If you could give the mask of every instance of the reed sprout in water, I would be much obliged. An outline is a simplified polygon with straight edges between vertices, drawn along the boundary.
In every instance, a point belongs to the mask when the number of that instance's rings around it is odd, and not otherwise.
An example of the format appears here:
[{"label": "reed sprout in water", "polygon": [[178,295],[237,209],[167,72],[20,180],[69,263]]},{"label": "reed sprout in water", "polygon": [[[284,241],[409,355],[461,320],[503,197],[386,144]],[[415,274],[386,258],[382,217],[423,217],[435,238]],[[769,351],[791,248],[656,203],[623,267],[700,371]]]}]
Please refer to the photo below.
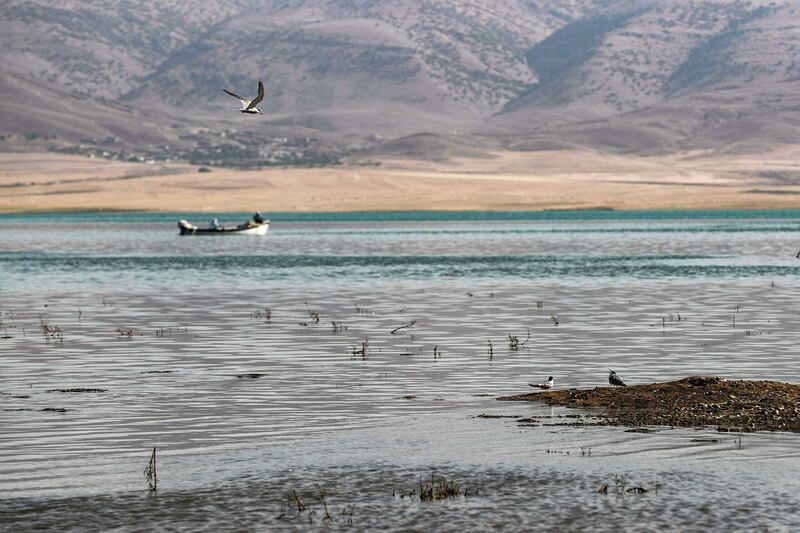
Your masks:
[{"label": "reed sprout in water", "polygon": [[419,497],[420,501],[435,501],[453,498],[457,498],[461,493],[461,489],[454,481],[450,481],[445,478],[435,479],[432,473],[431,479],[424,484],[420,477],[419,486]]},{"label": "reed sprout in water", "polygon": [[416,320],[411,320],[410,322],[402,325],[394,329],[390,332],[393,335],[397,333],[399,331],[403,329],[411,328],[412,327],[416,324]]},{"label": "reed sprout in water", "polygon": [[292,493],[292,495],[294,500],[297,507],[298,513],[304,511],[306,508],[300,500],[295,490],[293,488]]},{"label": "reed sprout in water", "polygon": [[147,482],[149,490],[153,492],[157,492],[157,478],[156,455],[156,448],[154,447],[150,460],[148,464],[144,470],[144,476]]},{"label": "reed sprout in water", "polygon": [[123,337],[132,338],[136,333],[133,329],[125,328],[121,328],[119,327],[115,330],[119,337]]},{"label": "reed sprout in water", "polygon": [[371,310],[367,308],[360,307],[356,304],[354,304],[354,308],[356,313],[362,315],[368,315],[373,314],[375,313]]},{"label": "reed sprout in water", "polygon": [[318,324],[320,320],[320,314],[318,311],[311,309],[307,302],[305,302],[308,314],[310,319],[314,324]]},{"label": "reed sprout in water", "polygon": [[[628,482],[626,476],[622,475],[622,476],[616,476],[614,482],[616,493],[619,496],[632,493],[639,494],[644,494],[650,491],[646,488],[641,486],[634,486],[627,489]],[[597,491],[602,494],[608,494],[608,484],[605,484]],[[655,482],[655,489],[656,495],[658,490],[661,486],[661,482]]]},{"label": "reed sprout in water", "polygon": [[265,307],[263,310],[259,309],[251,313],[251,319],[263,319],[267,322],[271,322],[271,314],[272,316],[271,308]]},{"label": "reed sprout in water", "polygon": [[61,329],[57,326],[51,326],[46,323],[42,322],[41,325],[42,331],[44,335],[46,343],[49,344],[51,341],[56,342],[63,344],[63,333]]},{"label": "reed sprout in water", "polygon": [[407,356],[411,356],[418,355],[422,352],[423,348],[422,346],[418,347],[415,351],[410,350],[408,346],[406,345],[404,351],[400,353],[400,355]]},{"label": "reed sprout in water", "polygon": [[168,336],[181,334],[188,335],[188,328],[184,327],[185,328],[174,327],[176,328],[166,328],[160,327],[155,330],[155,337],[164,337]]},{"label": "reed sprout in water", "polygon": [[333,519],[330,514],[329,511],[324,491],[320,488],[320,498],[324,507],[325,516],[322,521],[328,520],[332,521]]},{"label": "reed sprout in water", "polygon": [[352,344],[352,350],[351,354],[353,358],[357,357],[361,357],[363,359],[367,358],[369,344],[367,336],[360,342],[360,346],[356,344]]},{"label": "reed sprout in water", "polygon": [[[292,489],[288,494],[286,505],[281,504],[281,512],[276,518],[279,520],[288,520],[294,518],[301,518],[305,512],[309,524],[313,523],[313,515],[319,512],[313,507],[305,504],[300,498],[296,490]],[[324,513],[322,520],[324,522],[328,521],[335,522],[336,518],[331,513],[327,500],[326,494],[323,488],[318,486],[319,501],[322,505],[322,509]],[[353,521],[354,508],[353,504],[349,504],[341,510],[340,515],[346,519],[347,525],[352,525]]]}]

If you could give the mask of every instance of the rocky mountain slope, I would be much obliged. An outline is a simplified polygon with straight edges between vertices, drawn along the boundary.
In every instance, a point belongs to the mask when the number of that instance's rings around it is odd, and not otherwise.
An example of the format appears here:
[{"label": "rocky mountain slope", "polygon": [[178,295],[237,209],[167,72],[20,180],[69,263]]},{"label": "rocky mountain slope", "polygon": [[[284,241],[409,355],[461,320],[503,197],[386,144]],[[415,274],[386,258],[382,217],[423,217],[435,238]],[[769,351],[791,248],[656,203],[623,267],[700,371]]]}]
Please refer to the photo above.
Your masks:
[{"label": "rocky mountain slope", "polygon": [[[116,137],[131,146],[168,144],[189,147],[198,140],[185,132],[202,128],[218,132],[230,129],[253,134],[333,138],[344,148],[374,144],[376,139],[421,133],[496,137],[515,149],[587,146],[606,150],[648,152],[697,146],[757,149],[800,140],[797,93],[800,65],[800,4],[796,2],[743,1],[527,0],[278,0],[188,1],[73,0],[54,5],[44,0],[7,0],[0,2],[0,134],[49,135],[61,139]],[[265,117],[243,117],[235,112],[238,103],[220,91],[222,86],[251,95],[259,78],[266,82]],[[398,144],[405,150],[429,137],[417,136]]]}]

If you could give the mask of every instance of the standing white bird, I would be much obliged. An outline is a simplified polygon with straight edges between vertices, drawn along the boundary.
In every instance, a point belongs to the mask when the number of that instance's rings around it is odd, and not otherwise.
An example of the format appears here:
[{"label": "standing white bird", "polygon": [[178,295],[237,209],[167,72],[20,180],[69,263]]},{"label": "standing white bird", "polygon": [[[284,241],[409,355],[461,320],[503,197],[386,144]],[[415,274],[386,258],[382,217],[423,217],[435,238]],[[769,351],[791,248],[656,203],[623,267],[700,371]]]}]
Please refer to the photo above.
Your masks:
[{"label": "standing white bird", "polygon": [[616,373],[616,372],[610,369],[609,368],[609,373],[608,380],[610,385],[614,386],[618,386],[625,387],[626,385]]},{"label": "standing white bird", "polygon": [[529,386],[536,388],[547,390],[552,388],[554,384],[554,379],[551,375],[545,383],[537,384],[533,384],[529,383]]},{"label": "standing white bird", "polygon": [[259,80],[258,85],[258,95],[253,100],[249,100],[238,95],[230,91],[223,89],[224,92],[240,100],[242,108],[239,112],[251,114],[262,114],[262,112],[255,106],[262,101],[264,94],[264,87],[262,81]]}]

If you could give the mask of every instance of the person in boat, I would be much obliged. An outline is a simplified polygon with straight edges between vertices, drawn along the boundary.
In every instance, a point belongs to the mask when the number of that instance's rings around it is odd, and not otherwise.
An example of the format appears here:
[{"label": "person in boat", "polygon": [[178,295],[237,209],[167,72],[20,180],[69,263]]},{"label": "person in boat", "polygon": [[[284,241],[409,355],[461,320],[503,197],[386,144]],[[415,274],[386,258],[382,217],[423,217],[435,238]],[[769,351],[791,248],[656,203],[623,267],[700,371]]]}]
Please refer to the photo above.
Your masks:
[{"label": "person in boat", "polygon": [[209,229],[213,230],[217,230],[222,229],[221,225],[219,223],[217,218],[214,218],[210,224],[209,225]]},{"label": "person in boat", "polygon": [[257,211],[253,216],[253,221],[255,224],[259,224],[259,225],[264,223],[264,219],[262,216],[260,211]]}]

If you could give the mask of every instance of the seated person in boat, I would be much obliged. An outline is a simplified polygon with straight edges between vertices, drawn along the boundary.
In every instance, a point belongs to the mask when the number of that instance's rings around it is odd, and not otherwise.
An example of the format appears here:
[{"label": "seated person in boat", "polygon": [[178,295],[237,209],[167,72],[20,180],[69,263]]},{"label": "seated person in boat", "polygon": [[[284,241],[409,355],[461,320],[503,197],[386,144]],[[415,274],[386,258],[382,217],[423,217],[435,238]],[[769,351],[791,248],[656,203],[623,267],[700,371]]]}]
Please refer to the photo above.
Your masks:
[{"label": "seated person in boat", "polygon": [[209,229],[216,230],[222,229],[222,227],[219,223],[217,218],[214,218],[210,224],[209,225]]},{"label": "seated person in boat", "polygon": [[257,224],[263,224],[264,220],[259,210],[253,216],[253,222]]}]

